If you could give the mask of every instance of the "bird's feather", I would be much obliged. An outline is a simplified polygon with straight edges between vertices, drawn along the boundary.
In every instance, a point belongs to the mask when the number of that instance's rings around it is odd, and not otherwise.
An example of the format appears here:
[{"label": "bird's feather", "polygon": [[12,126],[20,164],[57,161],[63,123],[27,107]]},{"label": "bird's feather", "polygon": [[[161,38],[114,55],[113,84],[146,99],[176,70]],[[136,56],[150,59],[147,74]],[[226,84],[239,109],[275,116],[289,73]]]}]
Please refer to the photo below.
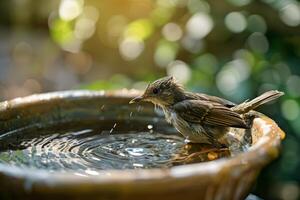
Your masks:
[{"label": "bird's feather", "polygon": [[184,100],[174,105],[173,108],[178,115],[186,121],[191,123],[195,123],[203,125],[216,126],[228,127],[247,128],[247,126],[242,117],[237,113],[233,111],[229,108],[219,103],[209,101],[201,100]]},{"label": "bird's feather", "polygon": [[196,100],[209,101],[223,105],[228,108],[236,106],[236,104],[228,100],[215,96],[213,96],[205,94],[199,93],[185,92],[186,99],[191,100]]}]

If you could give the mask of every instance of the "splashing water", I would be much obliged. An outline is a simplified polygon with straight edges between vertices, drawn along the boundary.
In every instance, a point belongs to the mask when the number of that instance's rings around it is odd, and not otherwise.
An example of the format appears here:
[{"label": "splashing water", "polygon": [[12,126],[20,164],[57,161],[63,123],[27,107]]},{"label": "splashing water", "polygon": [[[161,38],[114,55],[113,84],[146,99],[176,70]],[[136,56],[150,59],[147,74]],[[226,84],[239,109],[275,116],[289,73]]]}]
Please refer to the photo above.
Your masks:
[{"label": "splashing water", "polygon": [[117,125],[117,123],[115,123],[110,131],[110,135],[111,134]]}]

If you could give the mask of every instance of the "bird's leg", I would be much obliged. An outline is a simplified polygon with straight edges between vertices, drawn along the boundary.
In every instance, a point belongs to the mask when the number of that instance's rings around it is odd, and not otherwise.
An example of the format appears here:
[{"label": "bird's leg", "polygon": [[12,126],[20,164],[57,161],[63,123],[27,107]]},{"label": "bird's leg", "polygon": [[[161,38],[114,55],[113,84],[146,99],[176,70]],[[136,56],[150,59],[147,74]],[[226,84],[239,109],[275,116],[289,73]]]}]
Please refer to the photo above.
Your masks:
[{"label": "bird's leg", "polygon": [[172,163],[179,163],[177,164],[184,163],[190,163],[202,161],[206,161],[213,160],[217,158],[221,155],[230,155],[229,149],[226,147],[215,147],[209,144],[193,143],[189,143],[184,146],[184,152],[175,156],[173,160],[172,158]]},{"label": "bird's leg", "polygon": [[[197,150],[197,153],[207,153],[213,151],[224,151],[228,150],[228,147],[227,146],[216,141],[213,142],[215,143],[209,144],[205,144],[207,145],[203,144],[200,148],[198,152]],[[187,145],[196,146],[200,144],[195,143],[189,143],[191,144],[187,144]]]},{"label": "bird's leg", "polygon": [[249,129],[251,128],[253,124],[253,120],[257,117],[259,117],[257,113],[253,112],[250,111],[250,112],[243,114],[243,118],[246,124]]}]

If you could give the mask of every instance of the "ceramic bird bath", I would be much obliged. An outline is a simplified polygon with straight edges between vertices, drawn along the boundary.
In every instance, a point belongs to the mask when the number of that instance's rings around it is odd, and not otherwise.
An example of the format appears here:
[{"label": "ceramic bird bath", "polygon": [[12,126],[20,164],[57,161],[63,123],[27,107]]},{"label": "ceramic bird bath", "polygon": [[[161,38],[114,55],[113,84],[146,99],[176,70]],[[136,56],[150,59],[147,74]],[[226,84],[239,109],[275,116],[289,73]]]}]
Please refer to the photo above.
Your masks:
[{"label": "ceramic bird bath", "polygon": [[[273,120],[259,113],[253,121],[252,129],[246,133],[249,137],[247,150],[233,155],[215,159],[213,154],[207,157],[213,157],[211,161],[180,164],[165,162],[170,157],[158,156],[152,152],[144,152],[145,149],[139,150],[137,143],[141,138],[145,137],[155,150],[164,151],[170,149],[175,152],[177,146],[181,144],[179,135],[164,119],[162,114],[154,110],[151,104],[131,105],[127,103],[140,92],[123,90],[115,92],[69,91],[35,95],[11,100],[0,103],[0,148],[1,152],[0,173],[0,199],[8,198],[19,199],[23,198],[48,199],[162,199],[243,199],[247,196],[261,169],[278,156],[281,141],[284,137],[284,133]],[[88,128],[73,135],[67,132],[63,136],[59,135],[59,130],[50,127],[63,127],[70,130],[70,123],[73,129],[78,125],[87,127],[97,124],[101,124],[101,132],[91,133]],[[110,146],[107,141],[108,136],[111,140],[126,141],[126,134],[130,134],[131,140],[134,149],[127,148],[124,154],[123,146],[118,143]],[[159,135],[160,138],[168,137],[163,141],[169,141],[168,146],[157,146],[152,136],[152,131],[168,136]],[[103,164],[111,158],[102,152],[104,151],[121,158],[121,165],[114,165],[110,161],[108,166]],[[146,160],[142,160],[145,165],[136,162],[141,161],[143,152],[153,158],[158,165],[153,165]],[[66,148],[64,144],[70,139],[74,148],[68,149],[68,156],[57,153]],[[80,144],[83,136],[90,146],[85,147]],[[231,129],[232,134],[240,135],[241,129]],[[41,150],[47,147],[48,153],[39,154]],[[146,134],[137,136],[133,135],[137,132],[146,132]],[[126,160],[127,156],[132,156],[135,160]],[[54,165],[58,159],[62,165]],[[117,135],[114,131],[127,133]],[[38,136],[43,133],[48,137]],[[96,165],[91,169],[85,166],[91,166]],[[58,146],[55,142],[61,142]],[[55,161],[51,165],[50,160]],[[48,133],[48,129],[53,131]],[[132,165],[128,165],[129,161]]]}]

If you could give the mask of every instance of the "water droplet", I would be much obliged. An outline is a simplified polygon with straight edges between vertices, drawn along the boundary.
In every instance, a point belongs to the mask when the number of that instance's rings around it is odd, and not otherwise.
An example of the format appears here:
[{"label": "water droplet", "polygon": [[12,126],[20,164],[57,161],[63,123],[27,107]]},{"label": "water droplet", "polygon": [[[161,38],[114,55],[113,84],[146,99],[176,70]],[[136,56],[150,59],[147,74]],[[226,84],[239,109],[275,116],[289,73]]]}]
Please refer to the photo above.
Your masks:
[{"label": "water droplet", "polygon": [[132,117],[133,112],[130,112],[129,116]]},{"label": "water droplet", "polygon": [[102,105],[100,109],[102,111],[104,109],[105,105]]},{"label": "water droplet", "polygon": [[110,135],[112,133],[117,124],[116,122],[110,131]]},{"label": "water droplet", "polygon": [[132,139],[131,143],[133,144],[137,142],[137,140],[136,139]]},{"label": "water droplet", "polygon": [[153,129],[153,125],[149,124],[147,127],[149,130],[152,129]]}]

